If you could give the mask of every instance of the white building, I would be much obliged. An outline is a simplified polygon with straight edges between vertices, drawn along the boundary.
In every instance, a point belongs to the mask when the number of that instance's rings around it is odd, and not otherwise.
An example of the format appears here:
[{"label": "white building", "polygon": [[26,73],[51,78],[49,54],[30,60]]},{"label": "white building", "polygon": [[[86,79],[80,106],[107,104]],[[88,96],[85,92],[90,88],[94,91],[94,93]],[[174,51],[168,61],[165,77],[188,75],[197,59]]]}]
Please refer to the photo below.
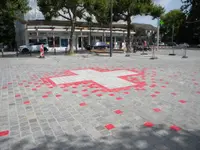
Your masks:
[{"label": "white building", "polygon": [[[70,29],[70,22],[62,18],[61,17],[52,19],[52,21],[45,21],[43,16],[38,7],[37,6],[37,0],[29,0],[29,4],[32,9],[28,13],[21,17],[26,21],[24,23],[18,22],[16,22],[16,36],[17,46],[36,42],[43,42],[48,43],[49,47],[53,47],[53,37],[55,40],[55,47],[58,49],[64,49],[69,46],[68,45]],[[89,44],[90,44],[90,40],[93,43],[99,41],[109,42],[110,40],[110,35],[109,26],[101,27],[96,23],[93,23],[92,26],[93,27],[89,26],[87,22],[83,20],[78,20],[74,35],[74,42],[75,40],[74,46],[78,49],[83,48],[84,45]],[[119,47],[119,42],[121,42],[125,41],[126,33],[127,35],[126,28],[126,24],[122,23],[113,23],[113,43],[115,43],[115,48]],[[133,31],[131,31],[131,35],[133,35],[136,33]]]}]

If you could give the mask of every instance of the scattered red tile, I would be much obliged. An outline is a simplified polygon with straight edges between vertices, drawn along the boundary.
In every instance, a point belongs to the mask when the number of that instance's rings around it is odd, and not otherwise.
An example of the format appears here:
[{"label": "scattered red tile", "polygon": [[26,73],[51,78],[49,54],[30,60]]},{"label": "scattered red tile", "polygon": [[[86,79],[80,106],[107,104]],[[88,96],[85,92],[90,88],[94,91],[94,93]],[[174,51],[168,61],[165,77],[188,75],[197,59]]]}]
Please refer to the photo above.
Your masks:
[{"label": "scattered red tile", "polygon": [[70,91],[67,89],[62,90],[65,92]]},{"label": "scattered red tile", "polygon": [[111,96],[115,96],[115,94],[111,93],[112,94],[108,94]]},{"label": "scattered red tile", "polygon": [[170,93],[174,96],[178,95],[177,94],[173,92],[174,93]]},{"label": "scattered red tile", "polygon": [[88,97],[90,95],[88,94],[84,94],[83,97]]},{"label": "scattered red tile", "polygon": [[170,129],[176,131],[180,131],[181,129],[181,128],[175,125],[170,126]]},{"label": "scattered red tile", "polygon": [[47,94],[52,94],[52,92],[50,91],[48,92],[45,93]]},{"label": "scattered red tile", "polygon": [[74,94],[78,93],[78,91],[72,91],[73,95]]},{"label": "scattered red tile", "polygon": [[156,87],[156,84],[153,84],[149,86],[152,88]]},{"label": "scattered red tile", "polygon": [[179,102],[183,104],[187,102],[184,100],[179,100]]},{"label": "scattered red tile", "polygon": [[83,102],[78,105],[82,106],[84,106],[88,105],[84,102]]},{"label": "scattered red tile", "polygon": [[153,98],[157,97],[157,95],[153,94],[150,96]]},{"label": "scattered red tile", "polygon": [[0,131],[0,137],[4,136],[8,136],[9,132],[9,130],[4,130],[6,131]]},{"label": "scattered red tile", "polygon": [[161,86],[162,88],[166,88],[166,86]]},{"label": "scattered red tile", "polygon": [[116,127],[112,124],[109,124],[104,127],[109,130],[110,130],[115,128]]},{"label": "scattered red tile", "polygon": [[129,92],[124,92],[124,94],[129,94]]},{"label": "scattered red tile", "polygon": [[100,97],[104,95],[101,94],[97,94],[96,96]]},{"label": "scattered red tile", "polygon": [[20,97],[21,95],[20,94],[16,94],[15,97]]},{"label": "scattered red tile", "polygon": [[24,104],[30,104],[30,101],[24,101]]},{"label": "scattered red tile", "polygon": [[200,94],[200,91],[197,91],[197,94]]},{"label": "scattered red tile", "polygon": [[160,112],[162,110],[158,108],[157,108],[152,109],[156,112]]},{"label": "scattered red tile", "polygon": [[31,87],[28,85],[24,86],[27,87]]},{"label": "scattered red tile", "polygon": [[56,94],[57,99],[58,98],[62,96],[61,94]]},{"label": "scattered red tile", "polygon": [[84,92],[89,91],[87,89],[83,89],[82,92]]},{"label": "scattered red tile", "polygon": [[113,111],[117,114],[121,114],[124,113],[120,110]]},{"label": "scattered red tile", "polygon": [[124,98],[120,97],[117,97],[116,100],[122,100]]},{"label": "scattered red tile", "polygon": [[36,88],[32,88],[32,91],[36,91],[37,89]]},{"label": "scattered red tile", "polygon": [[48,95],[44,95],[41,97],[46,98],[48,97]]},{"label": "scattered red tile", "polygon": [[194,85],[199,85],[199,83],[195,82]]},{"label": "scattered red tile", "polygon": [[153,127],[154,125],[154,124],[150,122],[146,122],[145,121],[144,126],[149,127]]},{"label": "scattered red tile", "polygon": [[5,86],[3,86],[2,89],[7,89],[7,87]]},{"label": "scattered red tile", "polygon": [[160,92],[158,91],[153,92],[156,94],[160,94]]},{"label": "scattered red tile", "polygon": [[9,85],[13,83],[12,82],[8,82]]}]

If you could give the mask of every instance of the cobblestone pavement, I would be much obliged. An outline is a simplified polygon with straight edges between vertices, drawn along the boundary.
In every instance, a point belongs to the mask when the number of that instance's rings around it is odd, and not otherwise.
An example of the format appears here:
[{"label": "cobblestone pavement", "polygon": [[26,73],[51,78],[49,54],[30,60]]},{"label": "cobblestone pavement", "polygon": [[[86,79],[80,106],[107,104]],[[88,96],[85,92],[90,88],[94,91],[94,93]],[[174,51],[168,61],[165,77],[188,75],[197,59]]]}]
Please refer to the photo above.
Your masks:
[{"label": "cobblestone pavement", "polygon": [[[166,51],[159,51],[157,54],[159,59],[155,60],[149,60],[150,55],[142,56],[138,53],[125,58],[124,54],[116,54],[111,58],[104,56],[94,56],[85,54],[72,56],[48,56],[44,59],[39,59],[35,57],[4,58],[0,58],[0,150],[28,150],[33,149],[40,150],[74,150],[78,149],[83,150],[188,150],[200,150],[200,102],[199,98],[200,94],[200,52],[196,51],[188,51],[189,59],[181,59],[181,54],[176,56],[168,56]],[[118,71],[121,77],[116,77],[113,71]],[[126,86],[121,81],[127,82],[132,86]],[[92,74],[91,70],[97,74]]]}]

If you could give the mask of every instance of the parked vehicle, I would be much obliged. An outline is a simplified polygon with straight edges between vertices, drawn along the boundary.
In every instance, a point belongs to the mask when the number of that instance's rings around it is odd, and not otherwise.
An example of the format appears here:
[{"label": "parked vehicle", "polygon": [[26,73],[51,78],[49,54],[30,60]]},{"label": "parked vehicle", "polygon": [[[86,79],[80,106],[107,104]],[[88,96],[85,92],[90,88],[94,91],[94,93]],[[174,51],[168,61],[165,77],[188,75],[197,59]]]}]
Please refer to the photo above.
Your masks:
[{"label": "parked vehicle", "polygon": [[97,49],[105,49],[110,47],[110,45],[104,42],[96,42],[96,43],[91,46],[92,45],[87,45],[84,47],[88,50]]},{"label": "parked vehicle", "polygon": [[38,52],[39,52],[42,44],[44,45],[44,51],[47,52],[49,48],[48,45],[49,44],[41,43],[31,43],[27,45],[23,45],[19,47],[19,52],[23,53]]},{"label": "parked vehicle", "polygon": [[171,42],[167,43],[167,46],[176,46],[178,45],[174,42]]}]

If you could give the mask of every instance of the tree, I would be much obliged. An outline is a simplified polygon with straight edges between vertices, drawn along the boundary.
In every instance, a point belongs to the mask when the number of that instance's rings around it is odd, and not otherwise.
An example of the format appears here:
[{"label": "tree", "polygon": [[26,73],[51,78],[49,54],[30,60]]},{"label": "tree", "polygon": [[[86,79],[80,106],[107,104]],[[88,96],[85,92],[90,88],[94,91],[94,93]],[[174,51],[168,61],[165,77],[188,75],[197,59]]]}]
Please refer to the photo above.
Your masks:
[{"label": "tree", "polygon": [[164,12],[164,8],[160,6],[155,5],[152,0],[115,0],[114,2],[114,6],[113,10],[114,14],[114,21],[117,21],[122,20],[126,22],[127,22],[127,52],[130,52],[130,32],[132,20],[133,17],[139,15],[148,15],[153,16],[153,19],[160,17]]},{"label": "tree", "polygon": [[20,19],[21,14],[24,14],[31,9],[30,8],[28,5],[28,0],[1,0],[0,7],[0,16],[1,16],[5,14],[9,16],[9,17],[13,17],[16,21],[16,19]]},{"label": "tree", "polygon": [[73,46],[74,39],[73,39],[76,23],[78,18],[80,19],[84,17],[85,11],[84,3],[87,2],[89,3],[92,0],[61,0],[57,1],[53,0],[38,0],[38,5],[40,10],[43,14],[45,18],[45,19],[50,20],[54,17],[59,17],[59,16],[71,22],[71,27],[69,43],[70,48],[69,53],[74,53]]},{"label": "tree", "polygon": [[187,17],[186,22],[182,28],[182,32],[183,30],[185,34],[184,36],[186,41],[188,41],[188,43],[195,44],[199,43],[200,41],[200,9],[200,1],[198,0],[182,0],[183,5],[182,6],[181,8],[185,13]]},{"label": "tree", "polygon": [[173,38],[175,38],[175,41],[179,41],[178,38],[178,37],[180,30],[181,26],[184,24],[186,17],[186,16],[181,10],[177,9],[176,9],[174,10],[173,10],[169,12],[164,15],[161,16],[161,20],[165,23],[162,25],[161,26],[161,30],[160,28],[161,33],[163,36],[163,40],[168,41],[168,42],[171,41],[173,35]]}]

